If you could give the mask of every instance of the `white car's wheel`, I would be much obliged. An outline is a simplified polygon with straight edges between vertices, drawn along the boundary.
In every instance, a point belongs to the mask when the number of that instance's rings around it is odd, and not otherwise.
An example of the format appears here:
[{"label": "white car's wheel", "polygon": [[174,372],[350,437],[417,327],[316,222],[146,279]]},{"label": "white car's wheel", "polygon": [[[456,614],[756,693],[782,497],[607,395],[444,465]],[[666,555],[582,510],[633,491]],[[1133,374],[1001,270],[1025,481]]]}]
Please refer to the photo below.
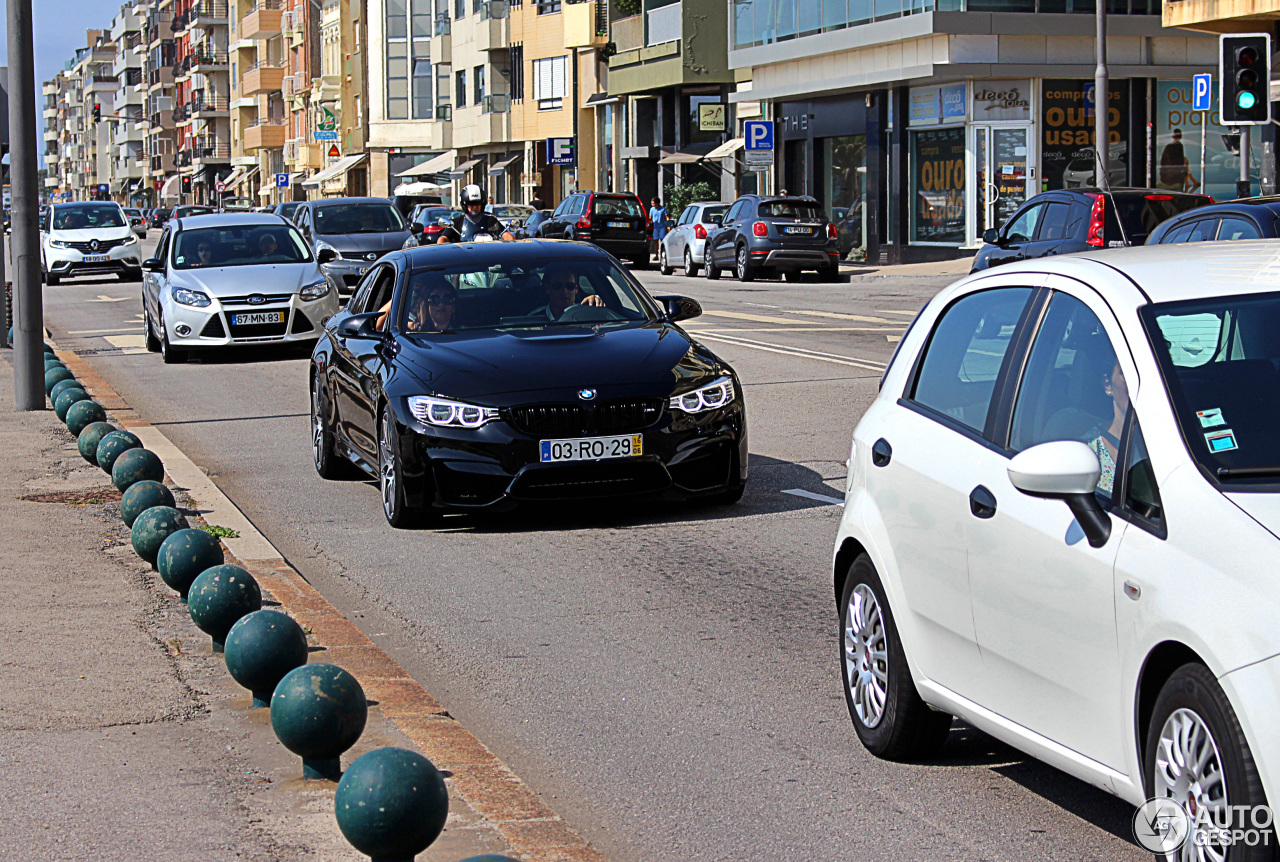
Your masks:
[{"label": "white car's wheel", "polygon": [[659,270],[662,275],[669,276],[672,274],[673,270],[669,262],[665,244],[659,244]]},{"label": "white car's wheel", "polygon": [[684,256],[684,275],[688,277],[693,277],[697,275],[697,266],[694,262],[692,254],[690,249],[686,248]]}]

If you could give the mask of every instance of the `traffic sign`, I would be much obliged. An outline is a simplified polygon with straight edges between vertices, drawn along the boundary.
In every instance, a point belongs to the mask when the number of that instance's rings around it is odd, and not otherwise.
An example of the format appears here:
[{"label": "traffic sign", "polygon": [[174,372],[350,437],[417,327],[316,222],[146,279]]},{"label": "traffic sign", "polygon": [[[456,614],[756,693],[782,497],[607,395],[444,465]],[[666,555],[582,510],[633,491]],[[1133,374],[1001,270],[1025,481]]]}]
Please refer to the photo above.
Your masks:
[{"label": "traffic sign", "polygon": [[289,188],[289,173],[275,173],[275,186],[278,188]]},{"label": "traffic sign", "polygon": [[329,158],[340,158],[341,154],[339,149],[335,144],[330,146],[327,154]]},{"label": "traffic sign", "polygon": [[1200,111],[1210,111],[1211,100],[1212,74],[1196,74],[1193,78],[1193,110]]},{"label": "traffic sign", "polygon": [[749,152],[756,151],[774,151],[774,123],[770,121],[746,121],[744,125],[745,150]]},{"label": "traffic sign", "polygon": [[573,166],[576,164],[576,143],[574,138],[568,137],[546,138],[547,165]]},{"label": "traffic sign", "polygon": [[215,190],[220,194],[226,191],[226,184],[224,181],[220,180],[215,183]]},{"label": "traffic sign", "polygon": [[338,133],[335,131],[317,130],[319,131],[313,131],[313,139],[317,141],[334,141],[338,140]]}]

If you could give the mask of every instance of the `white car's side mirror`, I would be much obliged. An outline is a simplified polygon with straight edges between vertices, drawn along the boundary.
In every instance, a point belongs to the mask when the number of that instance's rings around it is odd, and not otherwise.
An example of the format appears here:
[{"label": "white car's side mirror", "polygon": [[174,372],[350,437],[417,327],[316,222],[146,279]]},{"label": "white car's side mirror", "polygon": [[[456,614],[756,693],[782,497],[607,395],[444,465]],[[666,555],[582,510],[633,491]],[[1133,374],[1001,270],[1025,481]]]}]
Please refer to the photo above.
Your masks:
[{"label": "white car's side mirror", "polygon": [[1077,441],[1054,441],[1034,446],[1016,455],[1007,466],[1008,477],[1015,488],[1028,495],[1063,500],[1072,512],[1092,547],[1101,547],[1106,544],[1111,528],[1110,518],[1093,495],[1102,471],[1098,456],[1087,444]]}]

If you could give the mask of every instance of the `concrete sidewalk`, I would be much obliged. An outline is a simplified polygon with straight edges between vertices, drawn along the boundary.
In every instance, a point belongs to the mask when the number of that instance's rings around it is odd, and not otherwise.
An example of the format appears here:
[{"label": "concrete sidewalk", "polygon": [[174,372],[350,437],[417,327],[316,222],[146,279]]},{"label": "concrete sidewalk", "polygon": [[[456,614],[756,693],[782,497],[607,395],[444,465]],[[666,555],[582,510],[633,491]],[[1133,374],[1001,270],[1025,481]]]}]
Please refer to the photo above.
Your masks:
[{"label": "concrete sidewalk", "polygon": [[[248,711],[249,695],[236,685],[175,596],[133,552],[118,509],[119,495],[102,472],[79,457],[73,438],[52,412],[13,414],[12,361],[5,350],[0,355],[0,443],[7,455],[0,464],[0,531],[5,537],[6,562],[0,569],[0,587],[11,599],[0,605],[0,751],[0,858],[77,860],[364,859],[342,839],[333,816],[333,782],[302,782],[300,762],[275,740],[267,710]],[[443,862],[483,853],[510,853],[499,833],[451,790],[451,810],[445,833],[419,860]],[[364,736],[342,762],[383,745],[416,747],[374,704]]]}]

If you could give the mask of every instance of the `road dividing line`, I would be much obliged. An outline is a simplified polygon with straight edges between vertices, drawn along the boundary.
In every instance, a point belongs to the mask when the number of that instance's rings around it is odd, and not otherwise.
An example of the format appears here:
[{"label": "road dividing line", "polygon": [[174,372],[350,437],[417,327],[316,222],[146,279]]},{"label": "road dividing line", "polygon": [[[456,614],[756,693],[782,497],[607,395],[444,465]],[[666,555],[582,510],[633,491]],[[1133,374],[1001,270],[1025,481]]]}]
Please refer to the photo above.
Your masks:
[{"label": "road dividing line", "polygon": [[832,312],[790,309],[784,311],[790,314],[846,320],[868,323],[893,324],[898,322],[884,318],[871,316]]},{"label": "road dividing line", "polygon": [[875,309],[876,312],[882,314],[895,314],[913,317],[917,314],[917,312],[911,311],[899,310]]},{"label": "road dividing line", "polygon": [[145,353],[145,338],[143,334],[129,334],[125,335],[106,335],[102,337],[113,346],[119,348],[143,348]]},{"label": "road dividing line", "polygon": [[755,322],[792,325],[804,325],[805,322],[784,318],[740,312],[712,310],[704,310],[703,315],[751,321]]},{"label": "road dividing line", "polygon": [[843,499],[831,496],[819,494],[800,489],[790,489],[782,491],[782,493],[807,499],[830,505],[843,505],[845,501]]},{"label": "road dividing line", "polygon": [[90,330],[74,331],[68,331],[67,335],[100,335],[112,333],[133,332],[142,324],[140,323],[136,326],[132,326],[127,328],[113,329]]},{"label": "road dividing line", "polygon": [[97,299],[84,300],[88,302],[116,302],[127,301],[132,297],[112,297],[105,295],[98,295]]},{"label": "road dividing line", "polygon": [[873,371],[881,372],[888,366],[884,363],[852,357],[757,341],[718,333],[713,335],[699,332],[697,338],[715,341],[801,358],[832,363]]}]

